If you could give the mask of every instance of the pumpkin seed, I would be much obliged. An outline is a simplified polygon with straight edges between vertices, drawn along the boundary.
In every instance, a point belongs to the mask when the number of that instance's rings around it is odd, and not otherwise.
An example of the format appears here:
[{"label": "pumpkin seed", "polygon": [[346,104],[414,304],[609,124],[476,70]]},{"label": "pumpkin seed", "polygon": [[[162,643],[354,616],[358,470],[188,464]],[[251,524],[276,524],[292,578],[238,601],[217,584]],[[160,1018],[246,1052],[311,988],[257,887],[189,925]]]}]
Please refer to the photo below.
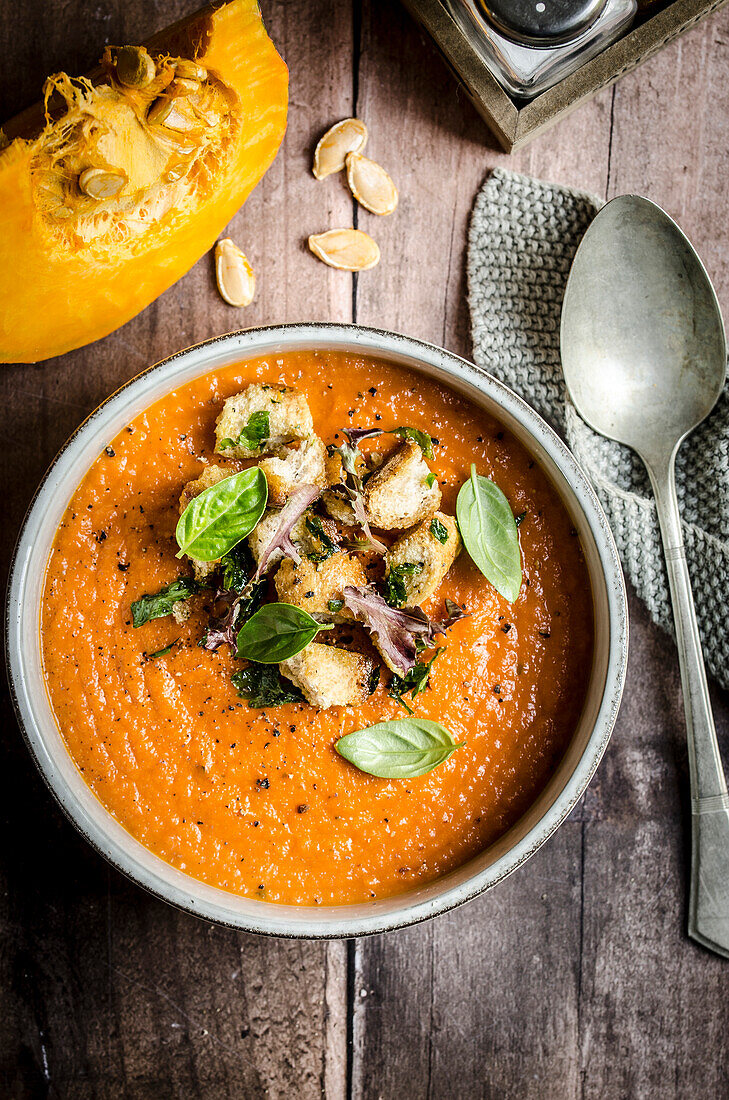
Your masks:
[{"label": "pumpkin seed", "polygon": [[398,191],[390,176],[379,164],[357,152],[351,152],[346,156],[347,180],[351,191],[356,200],[370,212],[380,215],[389,215],[396,209],[398,202]]},{"label": "pumpkin seed", "polygon": [[169,86],[169,93],[173,95],[188,95],[200,93],[200,82],[193,78],[180,77],[176,77]]},{"label": "pumpkin seed", "polygon": [[357,118],[347,118],[332,126],[323,136],[318,143],[314,154],[313,175],[320,180],[334,173],[342,170],[345,166],[345,159],[348,153],[357,152],[364,148],[368,135],[366,125]]},{"label": "pumpkin seed", "polygon": [[219,240],[215,249],[216,278],[219,291],[223,299],[232,306],[241,307],[247,306],[252,302],[255,294],[255,275],[247,258],[230,238]]},{"label": "pumpkin seed", "polygon": [[356,229],[334,229],[324,233],[310,236],[308,240],[309,247],[313,254],[330,266],[339,270],[358,271],[374,267],[380,260],[380,251],[376,242],[364,232]]},{"label": "pumpkin seed", "polygon": [[174,62],[173,65],[177,77],[185,79],[195,80],[199,82],[204,82],[207,78],[208,74],[206,69],[202,66],[191,60],[182,58]]},{"label": "pumpkin seed", "polygon": [[148,123],[152,125],[161,125],[170,130],[181,133],[200,130],[202,124],[194,114],[187,98],[183,96],[170,98],[165,95],[155,100],[149,110],[147,117]]},{"label": "pumpkin seed", "polygon": [[126,177],[121,173],[93,167],[85,170],[80,174],[78,181],[79,187],[83,193],[92,198],[97,199],[111,198],[117,195],[126,182]]},{"label": "pumpkin seed", "polygon": [[144,47],[124,46],[118,50],[116,57],[116,73],[119,80],[123,85],[140,89],[148,86],[156,78],[156,67],[154,61]]}]

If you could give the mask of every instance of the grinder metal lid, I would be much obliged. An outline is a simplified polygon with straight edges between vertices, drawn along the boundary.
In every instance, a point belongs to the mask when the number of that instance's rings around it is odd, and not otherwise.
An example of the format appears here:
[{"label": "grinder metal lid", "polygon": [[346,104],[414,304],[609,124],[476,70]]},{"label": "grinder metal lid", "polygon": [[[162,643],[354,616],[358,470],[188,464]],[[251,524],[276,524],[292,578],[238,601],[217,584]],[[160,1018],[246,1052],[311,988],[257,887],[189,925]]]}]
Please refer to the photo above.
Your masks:
[{"label": "grinder metal lid", "polygon": [[523,45],[547,47],[563,44],[576,39],[593,24],[606,6],[607,0],[476,0],[485,16],[500,33],[513,41]]}]

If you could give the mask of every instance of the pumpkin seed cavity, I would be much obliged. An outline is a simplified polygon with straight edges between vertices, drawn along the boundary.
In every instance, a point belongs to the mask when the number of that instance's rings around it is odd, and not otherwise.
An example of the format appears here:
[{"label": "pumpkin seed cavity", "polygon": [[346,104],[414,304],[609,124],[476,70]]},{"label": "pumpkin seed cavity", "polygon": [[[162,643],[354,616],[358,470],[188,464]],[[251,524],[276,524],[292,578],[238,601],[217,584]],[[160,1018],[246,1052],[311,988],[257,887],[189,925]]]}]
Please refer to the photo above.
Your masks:
[{"label": "pumpkin seed cavity", "polygon": [[107,81],[94,86],[86,77],[72,79],[63,73],[50,77],[45,85],[46,125],[34,142],[31,172],[34,199],[42,220],[55,239],[73,248],[81,241],[111,241],[116,246],[126,239],[140,236],[172,210],[197,205],[199,189],[224,160],[236,125],[224,87],[193,59],[151,55],[143,46],[107,47],[101,63]]},{"label": "pumpkin seed cavity", "polygon": [[332,126],[322,137],[316,147],[314,155],[313,174],[319,180],[344,169],[347,153],[360,151],[366,144],[368,135],[366,125],[358,118],[347,118]]},{"label": "pumpkin seed cavity", "polygon": [[244,307],[252,303],[255,293],[255,275],[249,262],[244,254],[231,239],[225,238],[216,243],[215,254],[216,278],[219,291],[223,299],[231,306]]},{"label": "pumpkin seed cavity", "polygon": [[354,198],[364,207],[372,213],[380,215],[389,215],[396,209],[398,202],[398,191],[390,176],[379,164],[357,152],[349,152],[346,158],[347,181]]},{"label": "pumpkin seed cavity", "polygon": [[380,251],[378,245],[369,235],[360,230],[350,228],[348,229],[334,229],[308,238],[308,245],[313,254],[329,266],[340,270],[355,271],[366,270],[373,267],[380,261]]}]

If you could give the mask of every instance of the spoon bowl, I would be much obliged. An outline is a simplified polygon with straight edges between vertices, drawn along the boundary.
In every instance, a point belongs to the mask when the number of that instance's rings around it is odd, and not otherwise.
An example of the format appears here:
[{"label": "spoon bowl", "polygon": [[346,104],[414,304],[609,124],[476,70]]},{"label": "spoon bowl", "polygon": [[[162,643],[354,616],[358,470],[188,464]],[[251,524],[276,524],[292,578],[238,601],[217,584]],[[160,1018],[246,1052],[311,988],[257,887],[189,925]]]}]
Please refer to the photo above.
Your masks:
[{"label": "spoon bowl", "polygon": [[590,226],[576,254],[565,293],[561,331],[563,368],[569,392],[581,416],[598,432],[634,448],[649,464],[654,454],[663,455],[667,447],[671,450],[711,412],[723,388],[727,357],[724,330],[714,289],[696,252],[674,221],[659,207],[641,196],[623,195],[607,203]]},{"label": "spoon bowl", "polygon": [[672,600],[686,716],[692,811],[692,852],[688,934],[710,949],[729,958],[729,799],[713,721],[683,539],[675,482],[675,456],[681,442],[713,409],[726,379],[726,340],[719,305],[707,273],[687,238],[662,209],[643,197],[628,195],[613,199],[595,217],[577,251],[566,287],[562,313],[561,348],[565,382],[578,412],[596,432],[633,448],[645,462],[654,492]]}]

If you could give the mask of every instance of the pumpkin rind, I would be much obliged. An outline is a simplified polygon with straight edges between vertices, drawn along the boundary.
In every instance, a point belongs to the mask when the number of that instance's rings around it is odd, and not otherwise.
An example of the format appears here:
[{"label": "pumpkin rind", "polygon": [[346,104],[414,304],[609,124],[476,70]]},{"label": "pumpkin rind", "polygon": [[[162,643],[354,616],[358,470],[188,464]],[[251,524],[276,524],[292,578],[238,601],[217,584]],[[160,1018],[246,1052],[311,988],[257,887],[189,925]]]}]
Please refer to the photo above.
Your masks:
[{"label": "pumpkin rind", "polygon": [[73,350],[109,334],[136,315],[186,273],[211,246],[273,161],[285,131],[288,95],[288,71],[264,29],[256,0],[232,0],[221,7],[211,8],[152,40],[156,51],[182,52],[178,42],[199,43],[194,59],[221,82],[230,96],[238,127],[225,162],[193,210],[172,208],[151,228],[118,244],[92,243],[61,249],[53,245],[34,198],[30,164],[40,139],[15,138],[0,153],[0,207],[3,211],[3,231],[0,235],[0,362],[35,362]]}]

